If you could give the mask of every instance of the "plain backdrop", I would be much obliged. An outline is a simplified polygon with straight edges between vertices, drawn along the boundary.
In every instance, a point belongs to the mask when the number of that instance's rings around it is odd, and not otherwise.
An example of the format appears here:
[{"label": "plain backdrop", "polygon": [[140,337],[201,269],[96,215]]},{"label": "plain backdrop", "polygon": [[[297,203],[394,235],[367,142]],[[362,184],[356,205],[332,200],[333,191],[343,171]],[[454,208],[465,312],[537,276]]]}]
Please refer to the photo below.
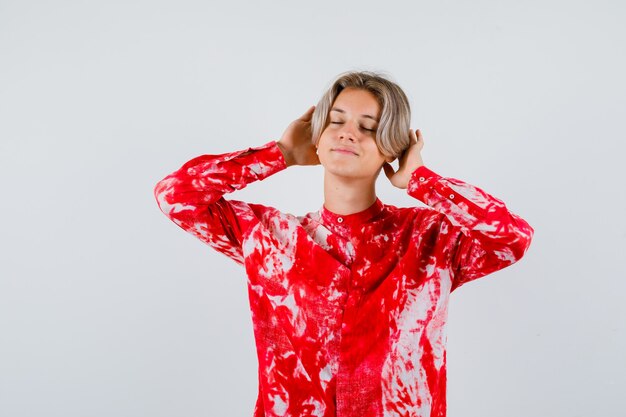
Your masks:
[{"label": "plain backdrop", "polygon": [[[0,1],[0,417],[104,417],[251,416],[255,399],[257,366],[244,270],[170,222],[158,209],[152,193],[155,183],[195,156],[233,151],[279,139],[286,126],[317,101],[336,75],[347,70],[381,70],[404,88],[413,108],[413,128],[423,129],[425,164],[442,175],[462,179],[503,200],[535,228],[534,242],[520,263],[463,286],[451,296],[448,330],[448,416],[453,417],[623,417],[626,382],[626,306],[626,206],[623,123],[626,115],[626,5],[620,1],[333,1],[214,2],[210,1]],[[233,198],[275,206],[286,212],[301,214],[319,209],[323,203],[321,167],[293,167],[236,193]],[[399,206],[415,204],[402,190],[393,188],[382,175],[377,190],[382,201]]]}]

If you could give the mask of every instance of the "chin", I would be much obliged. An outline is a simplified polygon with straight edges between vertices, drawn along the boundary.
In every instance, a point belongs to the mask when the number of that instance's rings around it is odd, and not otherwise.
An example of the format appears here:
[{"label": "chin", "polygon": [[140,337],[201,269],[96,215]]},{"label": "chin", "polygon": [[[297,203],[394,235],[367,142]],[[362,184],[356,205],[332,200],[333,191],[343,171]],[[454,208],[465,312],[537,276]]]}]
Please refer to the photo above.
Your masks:
[{"label": "chin", "polygon": [[355,173],[354,170],[349,167],[332,165],[324,165],[324,169],[325,173],[329,173],[336,176],[347,177],[353,177],[358,176],[358,173]]},{"label": "chin", "polygon": [[359,180],[375,178],[377,177],[377,173],[366,173],[349,167],[325,166],[324,169],[325,173],[333,174],[332,175],[339,178]]}]

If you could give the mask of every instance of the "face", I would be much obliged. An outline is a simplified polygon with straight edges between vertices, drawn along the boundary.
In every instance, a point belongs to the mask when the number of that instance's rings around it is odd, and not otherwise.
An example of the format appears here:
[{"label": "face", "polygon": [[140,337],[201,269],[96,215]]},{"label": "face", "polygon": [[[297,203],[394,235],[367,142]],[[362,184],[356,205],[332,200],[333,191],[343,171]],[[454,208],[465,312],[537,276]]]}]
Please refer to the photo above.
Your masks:
[{"label": "face", "polygon": [[329,123],[322,133],[318,142],[318,155],[321,163],[327,171],[338,176],[357,179],[375,179],[386,159],[380,152],[376,144],[376,133],[380,117],[381,109],[374,95],[366,90],[351,88],[344,88],[336,98],[329,113]]}]

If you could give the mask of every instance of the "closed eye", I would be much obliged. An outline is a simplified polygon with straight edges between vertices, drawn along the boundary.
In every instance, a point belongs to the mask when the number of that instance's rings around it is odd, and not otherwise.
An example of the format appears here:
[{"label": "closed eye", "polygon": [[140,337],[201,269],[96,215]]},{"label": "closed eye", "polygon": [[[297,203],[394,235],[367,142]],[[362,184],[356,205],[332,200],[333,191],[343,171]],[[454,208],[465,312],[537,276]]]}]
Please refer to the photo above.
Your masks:
[{"label": "closed eye", "polygon": [[[361,129],[371,132],[376,132],[376,129],[370,129],[363,127],[361,127]],[[330,124],[343,124],[343,122],[335,122],[331,121]]]}]

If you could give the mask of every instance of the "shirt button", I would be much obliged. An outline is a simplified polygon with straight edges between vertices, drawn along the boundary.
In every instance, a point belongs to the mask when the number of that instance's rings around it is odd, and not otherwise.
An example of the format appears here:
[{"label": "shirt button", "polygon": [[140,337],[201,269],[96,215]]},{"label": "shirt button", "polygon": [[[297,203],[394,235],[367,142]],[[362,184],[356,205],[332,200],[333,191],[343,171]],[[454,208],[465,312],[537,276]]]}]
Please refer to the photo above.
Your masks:
[{"label": "shirt button", "polygon": [[423,182],[424,180],[425,182],[425,177],[421,176],[423,177],[419,177],[419,181]]},{"label": "shirt button", "polygon": [[337,220],[338,223],[341,223],[345,220],[341,217],[339,217]]},{"label": "shirt button", "polygon": [[194,168],[189,168],[187,171],[188,174],[194,176],[192,175],[196,175],[197,172],[196,171]]},{"label": "shirt button", "polygon": [[449,198],[452,199],[454,199],[455,195],[454,194],[450,194]]}]

